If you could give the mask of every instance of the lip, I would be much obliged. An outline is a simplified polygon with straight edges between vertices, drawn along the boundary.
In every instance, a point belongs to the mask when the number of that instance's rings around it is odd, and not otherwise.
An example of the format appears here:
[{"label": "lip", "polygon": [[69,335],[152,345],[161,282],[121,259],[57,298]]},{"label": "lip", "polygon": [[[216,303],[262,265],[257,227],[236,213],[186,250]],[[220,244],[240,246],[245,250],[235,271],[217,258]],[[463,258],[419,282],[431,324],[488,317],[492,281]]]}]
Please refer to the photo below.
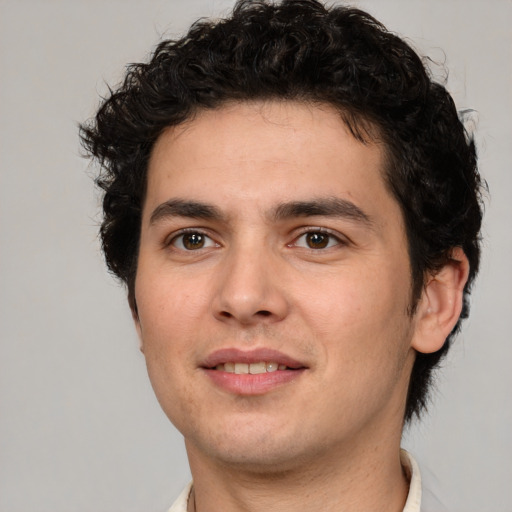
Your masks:
[{"label": "lip", "polygon": [[281,365],[284,365],[294,370],[308,367],[306,365],[278,351],[267,348],[260,348],[247,351],[234,348],[227,348],[215,351],[207,357],[200,366],[207,369],[212,369],[219,365],[227,362],[254,363],[263,361],[268,362],[275,362]]},{"label": "lip", "polygon": [[[300,378],[308,368],[306,365],[278,351],[266,348],[255,349],[249,351],[232,348],[218,350],[209,355],[202,364],[200,368],[209,378],[214,385],[222,390],[234,395],[254,396],[266,394]],[[256,363],[261,361],[268,362],[274,362],[287,367],[287,369],[259,374],[238,374],[215,370],[216,366],[227,362]]]}]

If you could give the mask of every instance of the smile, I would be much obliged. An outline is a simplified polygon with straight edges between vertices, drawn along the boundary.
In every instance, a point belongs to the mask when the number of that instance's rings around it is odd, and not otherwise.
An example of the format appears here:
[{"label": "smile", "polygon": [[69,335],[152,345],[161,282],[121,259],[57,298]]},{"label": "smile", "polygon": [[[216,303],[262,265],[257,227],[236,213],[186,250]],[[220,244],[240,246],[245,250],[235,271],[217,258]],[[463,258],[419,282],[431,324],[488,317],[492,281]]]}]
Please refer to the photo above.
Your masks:
[{"label": "smile", "polygon": [[300,378],[308,368],[305,364],[280,352],[271,349],[261,348],[248,351],[235,348],[229,348],[216,351],[208,356],[200,366],[203,372],[216,387],[230,394],[246,396],[262,395],[273,391]]},{"label": "smile", "polygon": [[253,363],[227,362],[223,364],[218,364],[215,368],[216,370],[236,374],[261,374],[274,372],[278,370],[283,370],[290,369],[286,365],[275,362],[266,362],[265,361]]}]

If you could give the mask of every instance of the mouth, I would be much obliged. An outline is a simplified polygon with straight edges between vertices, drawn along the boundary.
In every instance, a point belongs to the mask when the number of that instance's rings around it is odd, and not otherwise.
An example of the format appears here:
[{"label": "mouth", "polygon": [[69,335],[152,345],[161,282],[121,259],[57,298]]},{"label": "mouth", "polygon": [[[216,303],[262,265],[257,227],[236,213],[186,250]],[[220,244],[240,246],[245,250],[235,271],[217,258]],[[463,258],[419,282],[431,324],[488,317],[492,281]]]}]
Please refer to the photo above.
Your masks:
[{"label": "mouth", "polygon": [[206,369],[220,371],[237,374],[255,374],[272,373],[278,371],[304,369],[308,367],[304,364],[296,360],[289,356],[273,349],[261,348],[247,351],[234,348],[219,349],[208,356],[201,366]]},{"label": "mouth", "polygon": [[202,369],[216,386],[232,394],[241,395],[262,395],[296,379],[308,369],[306,365],[282,353],[268,349],[258,349],[250,351],[246,351],[235,349],[222,349],[211,354],[201,366]]},{"label": "mouth", "polygon": [[283,364],[279,364],[278,362],[266,362],[263,361],[254,363],[232,362],[220,363],[213,369],[220,371],[237,374],[249,374],[254,375],[258,374],[271,373],[276,371],[291,370],[298,369],[296,368],[291,368]]}]

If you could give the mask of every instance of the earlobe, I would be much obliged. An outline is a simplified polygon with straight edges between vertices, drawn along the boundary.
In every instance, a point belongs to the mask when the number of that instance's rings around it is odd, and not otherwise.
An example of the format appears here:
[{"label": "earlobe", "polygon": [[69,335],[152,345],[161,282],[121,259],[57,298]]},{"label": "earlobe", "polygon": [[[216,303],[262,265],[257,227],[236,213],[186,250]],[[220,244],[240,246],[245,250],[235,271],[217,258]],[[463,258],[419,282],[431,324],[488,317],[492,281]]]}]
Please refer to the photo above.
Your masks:
[{"label": "earlobe", "polygon": [[467,281],[469,270],[469,262],[461,247],[457,247],[452,250],[449,261],[437,272],[431,276],[425,285],[416,313],[416,325],[414,337],[411,346],[420,353],[431,353],[441,349],[446,339],[454,327],[458,320],[462,309],[464,288]]},{"label": "earlobe", "polygon": [[136,331],[138,336],[139,342],[139,349],[143,354],[144,352],[144,347],[143,342],[142,329],[137,309],[135,302],[133,305],[130,305],[130,308]]}]

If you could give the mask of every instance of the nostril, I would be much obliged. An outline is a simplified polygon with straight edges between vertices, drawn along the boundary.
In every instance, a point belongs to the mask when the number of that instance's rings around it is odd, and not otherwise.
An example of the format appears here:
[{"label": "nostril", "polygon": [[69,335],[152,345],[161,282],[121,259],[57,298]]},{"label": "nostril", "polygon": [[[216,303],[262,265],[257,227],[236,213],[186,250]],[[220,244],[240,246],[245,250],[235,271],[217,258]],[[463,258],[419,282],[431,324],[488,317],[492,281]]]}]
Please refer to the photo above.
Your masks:
[{"label": "nostril", "polygon": [[268,310],[259,310],[253,313],[246,315],[242,313],[232,313],[227,310],[222,310],[218,312],[218,319],[228,320],[237,319],[242,323],[249,324],[256,321],[261,320],[272,317],[273,313]]}]

